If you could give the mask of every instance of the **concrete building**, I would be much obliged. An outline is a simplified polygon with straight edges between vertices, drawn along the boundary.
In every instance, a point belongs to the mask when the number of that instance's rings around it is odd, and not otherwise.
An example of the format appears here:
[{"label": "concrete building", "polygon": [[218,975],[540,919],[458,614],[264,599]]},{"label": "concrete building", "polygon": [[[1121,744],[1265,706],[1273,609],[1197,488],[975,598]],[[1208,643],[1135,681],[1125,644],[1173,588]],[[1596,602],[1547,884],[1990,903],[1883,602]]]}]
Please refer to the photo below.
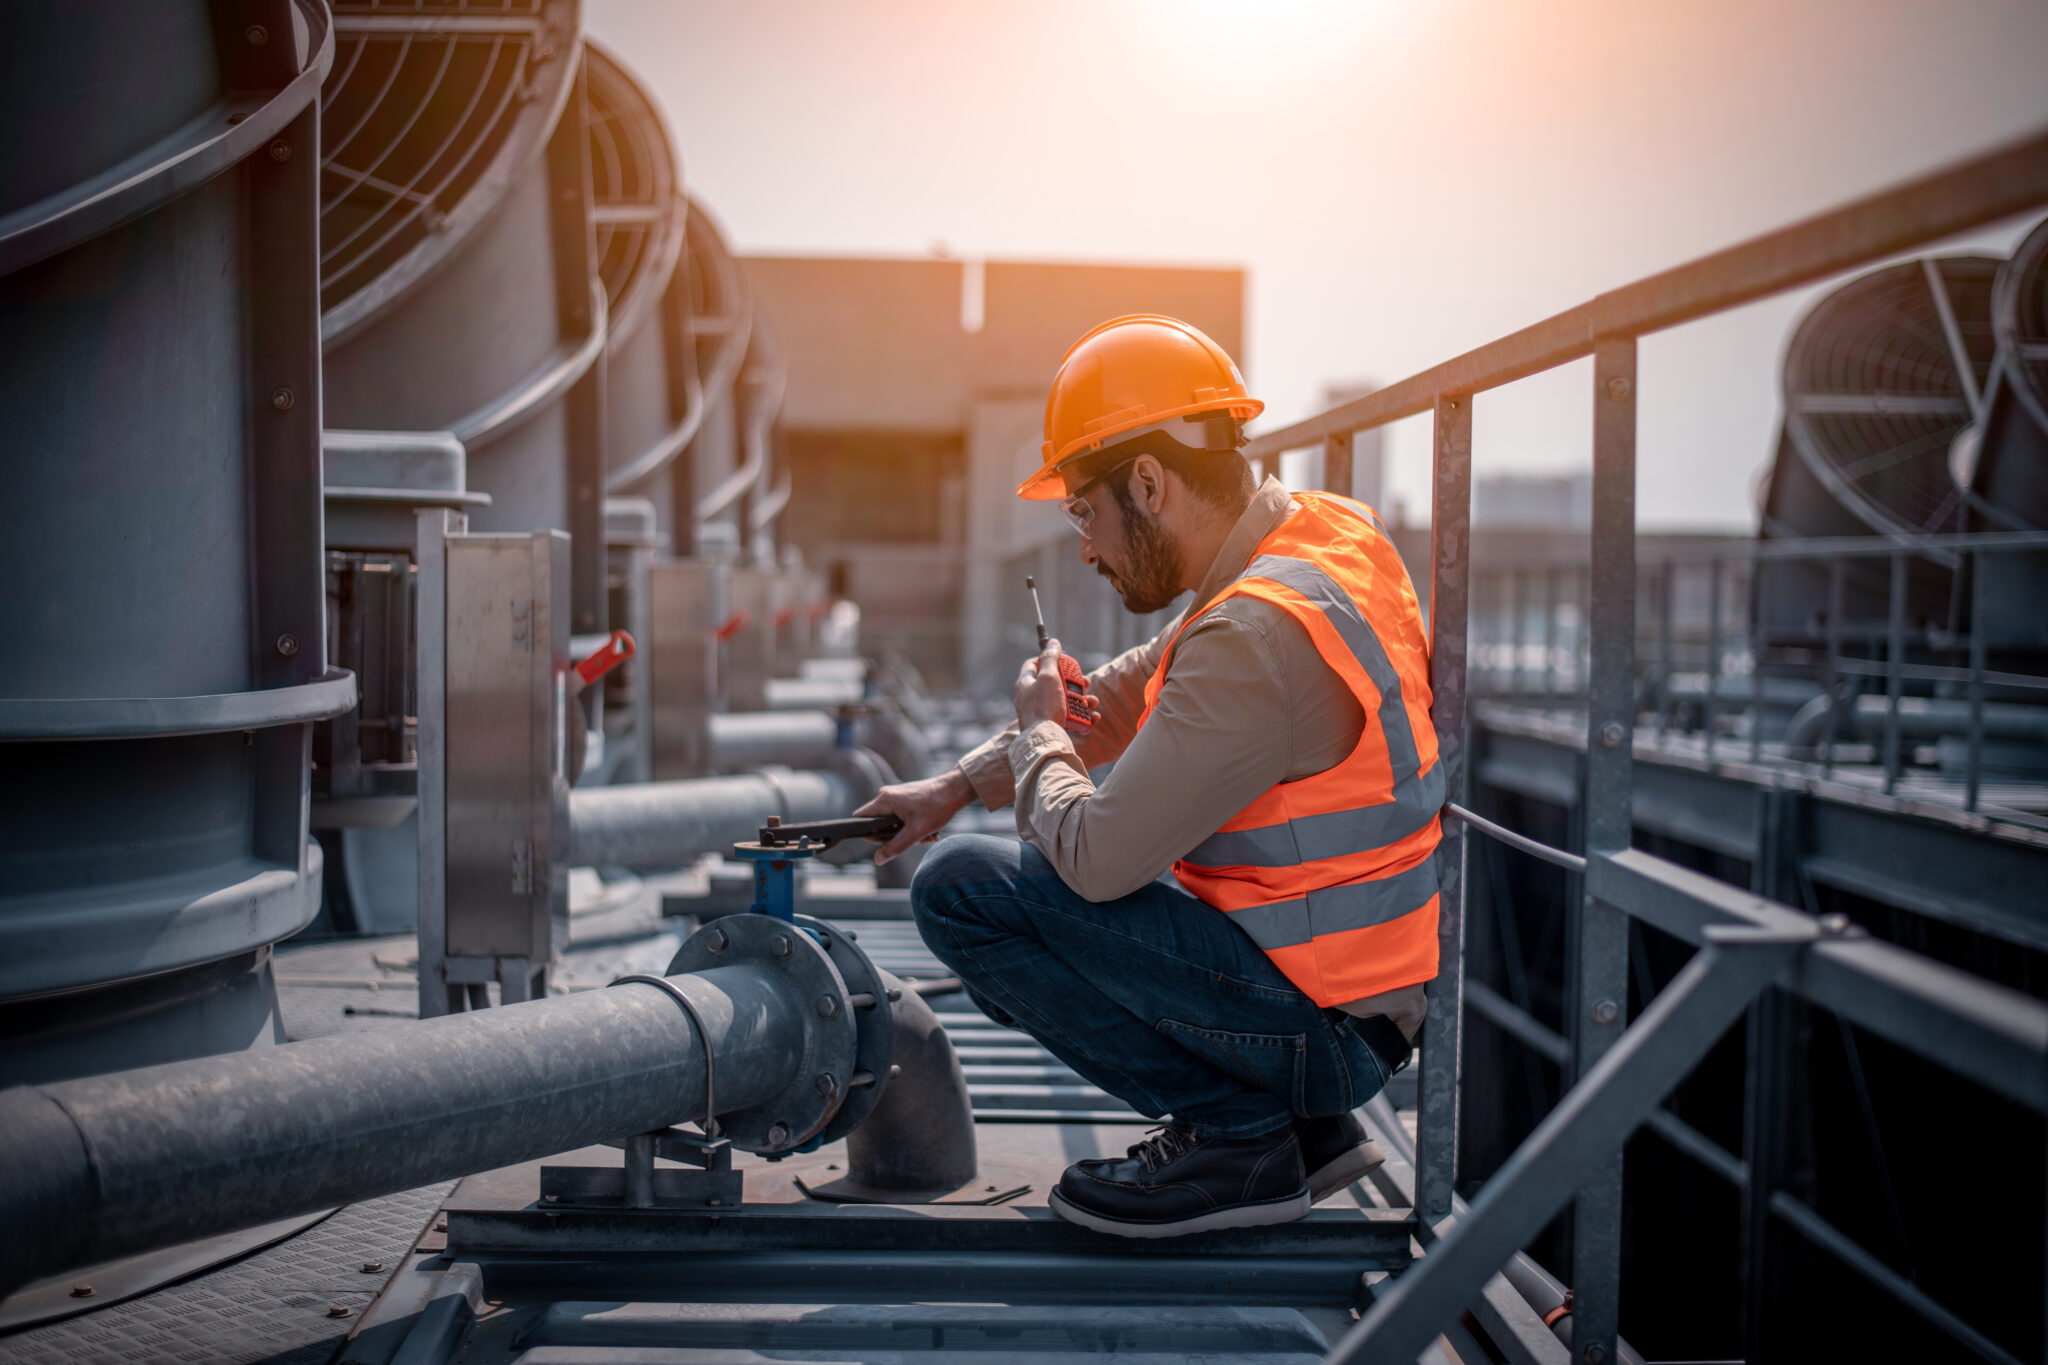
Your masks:
[{"label": "concrete building", "polygon": [[782,533],[816,567],[845,566],[847,591],[864,605],[864,649],[901,651],[939,688],[959,684],[984,691],[1005,678],[1034,643],[1022,575],[1039,577],[1049,624],[1086,663],[1140,639],[1148,624],[1130,616],[1074,553],[1072,536],[1051,505],[1019,502],[1013,488],[1038,463],[1044,395],[1062,354],[1088,328],[1119,313],[1158,312],[1185,319],[1204,330],[1243,364],[1244,272],[1234,268],[1168,268],[963,261],[754,257],[745,261],[754,289],[787,340],[788,392],[780,438],[795,485]]}]

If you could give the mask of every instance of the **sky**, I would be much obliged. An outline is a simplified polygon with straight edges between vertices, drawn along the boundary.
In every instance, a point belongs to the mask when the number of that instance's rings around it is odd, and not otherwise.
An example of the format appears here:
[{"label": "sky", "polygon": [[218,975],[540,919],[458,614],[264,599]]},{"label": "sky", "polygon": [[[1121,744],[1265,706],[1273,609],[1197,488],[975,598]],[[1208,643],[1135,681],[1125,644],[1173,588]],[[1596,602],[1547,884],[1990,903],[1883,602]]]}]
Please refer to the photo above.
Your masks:
[{"label": "sky", "polygon": [[[719,0],[588,0],[587,29],[641,75],[670,118],[686,181],[744,253],[910,256],[1241,266],[1248,271],[1245,371],[1273,426],[1316,411],[1328,385],[1398,379],[1619,285],[2048,126],[2048,0],[1011,0]],[[1640,352],[1638,520],[1648,528],[1748,527],[1778,421],[1778,368],[1787,336],[1816,291],[1806,290],[1643,339]],[[1474,410],[1475,472],[1559,470],[1588,463],[1592,406],[1589,362],[1478,396]],[[1426,520],[1429,437],[1425,417],[1390,431],[1387,502]],[[2018,219],[1940,246],[2008,252],[2031,224]]]}]

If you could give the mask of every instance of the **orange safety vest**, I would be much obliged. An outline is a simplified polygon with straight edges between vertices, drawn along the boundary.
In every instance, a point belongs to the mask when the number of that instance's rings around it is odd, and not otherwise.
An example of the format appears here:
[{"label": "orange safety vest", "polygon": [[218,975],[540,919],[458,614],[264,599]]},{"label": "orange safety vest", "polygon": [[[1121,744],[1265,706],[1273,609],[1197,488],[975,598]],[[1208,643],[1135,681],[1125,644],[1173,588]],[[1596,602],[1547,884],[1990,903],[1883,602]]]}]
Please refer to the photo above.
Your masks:
[{"label": "orange safety vest", "polygon": [[[1325,1008],[1431,979],[1438,969],[1438,881],[1434,862],[1445,790],[1431,718],[1428,647],[1416,595],[1397,552],[1369,508],[1328,494],[1296,494],[1299,509],[1261,542],[1244,572],[1205,607],[1203,613],[1235,595],[1271,602],[1302,624],[1324,660],[1351,688],[1368,718],[1354,752],[1324,773],[1272,787],[1173,865],[1174,875],[1194,896],[1231,916],[1301,991]],[[1144,722],[1157,704],[1179,633],[1146,686]]]}]

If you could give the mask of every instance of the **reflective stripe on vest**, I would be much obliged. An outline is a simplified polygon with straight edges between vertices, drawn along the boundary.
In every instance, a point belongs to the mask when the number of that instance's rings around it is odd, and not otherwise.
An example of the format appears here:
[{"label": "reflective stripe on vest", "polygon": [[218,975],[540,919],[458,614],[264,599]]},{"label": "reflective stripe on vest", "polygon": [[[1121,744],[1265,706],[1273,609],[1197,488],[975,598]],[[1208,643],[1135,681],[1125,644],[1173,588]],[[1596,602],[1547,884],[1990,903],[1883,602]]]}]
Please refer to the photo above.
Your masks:
[{"label": "reflective stripe on vest", "polygon": [[[1432,730],[1427,729],[1427,649],[1412,584],[1377,519],[1363,506],[1325,495],[1303,494],[1297,511],[1263,541],[1251,563],[1203,611],[1233,596],[1252,596],[1282,609],[1302,624],[1321,655],[1367,709],[1369,718],[1354,752],[1322,774],[1273,786],[1174,865],[1174,875],[1190,892],[1231,917],[1295,984],[1319,1004],[1331,1006],[1427,980],[1437,969],[1438,880],[1434,857],[1445,790]],[[1146,715],[1155,706],[1174,653],[1171,643],[1146,691]]]},{"label": "reflective stripe on vest", "polygon": [[1381,805],[1301,817],[1265,827],[1215,833],[1184,856],[1186,861],[1207,866],[1283,867],[1382,848],[1415,834],[1438,816],[1446,797],[1440,764],[1423,773],[1397,675],[1379,639],[1353,601],[1321,568],[1300,559],[1262,554],[1251,562],[1243,577],[1267,579],[1287,586],[1322,610],[1380,693],[1379,721],[1395,780],[1392,801]]}]

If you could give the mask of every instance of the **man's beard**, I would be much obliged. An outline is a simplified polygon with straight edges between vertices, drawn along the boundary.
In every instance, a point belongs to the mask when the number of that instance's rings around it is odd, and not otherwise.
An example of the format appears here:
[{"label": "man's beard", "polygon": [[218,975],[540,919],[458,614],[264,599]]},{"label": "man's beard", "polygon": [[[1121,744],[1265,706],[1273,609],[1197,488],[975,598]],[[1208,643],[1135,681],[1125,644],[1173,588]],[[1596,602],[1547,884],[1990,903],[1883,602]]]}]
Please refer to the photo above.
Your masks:
[{"label": "man's beard", "polygon": [[1114,582],[1128,611],[1142,616],[1166,608],[1180,593],[1180,555],[1177,546],[1155,519],[1138,509],[1133,502],[1122,507],[1128,564],[1126,570],[1113,572],[1106,562],[1097,562],[1097,572]]}]

